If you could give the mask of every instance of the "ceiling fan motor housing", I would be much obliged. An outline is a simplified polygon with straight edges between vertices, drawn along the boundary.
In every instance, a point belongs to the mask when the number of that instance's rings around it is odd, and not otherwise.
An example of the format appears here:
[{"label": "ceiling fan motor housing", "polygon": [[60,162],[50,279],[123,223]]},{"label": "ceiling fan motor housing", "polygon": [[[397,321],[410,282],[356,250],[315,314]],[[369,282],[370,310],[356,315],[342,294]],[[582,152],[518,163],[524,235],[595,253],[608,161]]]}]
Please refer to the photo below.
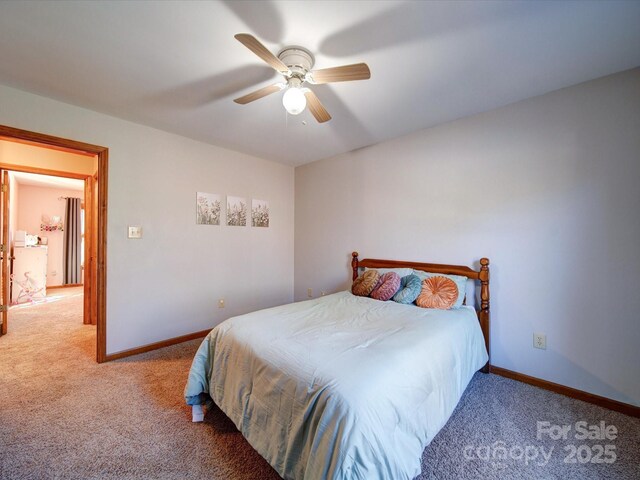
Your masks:
[{"label": "ceiling fan motor housing", "polygon": [[278,58],[289,68],[292,73],[292,76],[303,78],[312,68],[315,61],[313,55],[305,48],[297,46],[289,46],[282,49],[278,54]]}]

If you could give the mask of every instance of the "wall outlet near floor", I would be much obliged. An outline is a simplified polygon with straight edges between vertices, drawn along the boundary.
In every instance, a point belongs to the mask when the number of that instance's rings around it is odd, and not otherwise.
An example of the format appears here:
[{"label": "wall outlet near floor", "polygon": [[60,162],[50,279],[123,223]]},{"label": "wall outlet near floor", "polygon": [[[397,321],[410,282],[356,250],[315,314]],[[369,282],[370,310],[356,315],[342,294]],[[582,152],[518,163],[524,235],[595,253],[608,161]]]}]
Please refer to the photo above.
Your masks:
[{"label": "wall outlet near floor", "polygon": [[534,333],[533,336],[533,344],[534,348],[542,349],[546,349],[546,335],[544,334],[538,333]]},{"label": "wall outlet near floor", "polygon": [[52,277],[53,276],[57,276],[57,271],[55,270],[51,272]]},{"label": "wall outlet near floor", "polygon": [[326,295],[326,292],[325,291],[321,291],[321,295],[322,297]]},{"label": "wall outlet near floor", "polygon": [[225,300],[226,299],[223,298],[219,299],[218,304],[218,308],[224,308],[225,306]]},{"label": "wall outlet near floor", "polygon": [[312,288],[308,288],[307,290],[307,294],[308,298],[312,298],[313,296],[313,292]]}]

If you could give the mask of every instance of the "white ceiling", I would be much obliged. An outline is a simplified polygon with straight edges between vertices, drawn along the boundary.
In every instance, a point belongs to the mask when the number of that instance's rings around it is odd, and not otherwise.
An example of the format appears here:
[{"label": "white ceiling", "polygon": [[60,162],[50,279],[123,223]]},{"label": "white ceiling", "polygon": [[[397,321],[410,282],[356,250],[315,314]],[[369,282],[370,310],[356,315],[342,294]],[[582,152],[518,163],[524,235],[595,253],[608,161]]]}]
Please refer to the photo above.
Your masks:
[{"label": "white ceiling", "polygon": [[21,172],[10,172],[10,173],[19,185],[23,185],[62,189],[82,191],[84,190],[84,182],[81,180],[61,177]]},{"label": "white ceiling", "polygon": [[[0,1],[0,83],[275,161],[297,165],[360,148],[444,122],[640,65],[640,1],[582,1],[462,2],[306,1],[208,2],[164,1],[28,2]],[[364,61],[372,68],[371,80],[312,87],[333,117],[329,123],[318,125],[308,111],[296,117],[286,115],[278,93],[241,107],[231,100],[282,78],[232,37],[239,32],[253,33],[274,53],[287,44],[304,45],[316,55],[316,69]]]}]

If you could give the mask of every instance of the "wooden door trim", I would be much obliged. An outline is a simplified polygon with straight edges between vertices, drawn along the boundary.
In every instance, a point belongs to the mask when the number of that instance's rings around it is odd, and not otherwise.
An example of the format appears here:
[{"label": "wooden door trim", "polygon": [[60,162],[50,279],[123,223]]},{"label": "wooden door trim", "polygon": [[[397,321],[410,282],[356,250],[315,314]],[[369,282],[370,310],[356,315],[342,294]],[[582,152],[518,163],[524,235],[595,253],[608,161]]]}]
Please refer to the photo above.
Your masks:
[{"label": "wooden door trim", "polygon": [[74,179],[84,180],[89,177],[93,176],[90,174],[85,174],[70,172],[61,171],[21,165],[18,165],[0,162],[0,168],[2,169],[20,172],[62,177]]},{"label": "wooden door trim", "polygon": [[94,204],[92,200],[93,192],[93,176],[88,176],[84,182],[84,222],[85,226],[84,231],[84,262],[82,276],[82,280],[85,285],[84,290],[85,294],[83,300],[83,324],[91,324],[92,315],[91,314],[91,302],[93,291],[93,286],[91,281],[93,264],[92,256],[93,250],[93,216]]},{"label": "wooden door trim", "polygon": [[78,283],[74,284],[68,284],[60,285],[46,286],[47,290],[69,288],[73,288],[80,287],[84,285],[83,283]]},{"label": "wooden door trim", "polygon": [[[107,245],[108,160],[108,148],[77,141],[0,125],[0,137],[38,144],[46,146],[67,149],[81,153],[96,155],[98,162],[98,197],[97,214],[98,218],[97,241],[97,292],[93,293],[97,296],[97,310],[96,314],[97,334],[96,358],[99,363],[106,361],[106,317],[106,290],[107,286],[106,271]],[[9,169],[16,170],[22,168],[21,166],[13,165]],[[72,175],[68,171],[65,175]],[[83,174],[82,179],[87,177]],[[42,172],[30,172],[34,173],[44,173]]]},{"label": "wooden door trim", "polygon": [[10,288],[11,282],[9,281],[8,268],[8,264],[11,253],[11,249],[8,245],[9,233],[9,220],[8,220],[10,205],[9,206],[10,198],[9,179],[7,170],[1,169],[0,172],[2,176],[0,183],[3,189],[2,216],[2,223],[1,242],[6,248],[1,252],[2,256],[0,267],[0,274],[2,278],[1,286],[2,290],[1,297],[4,308],[1,313],[2,317],[1,335],[7,334],[8,320],[8,310],[10,302]]},{"label": "wooden door trim", "polygon": [[4,140],[7,141],[31,146],[35,146],[43,148],[47,148],[52,150],[59,151],[66,153],[73,153],[71,154],[93,157],[96,155],[93,153],[64,147],[32,141],[0,136],[0,140]]}]

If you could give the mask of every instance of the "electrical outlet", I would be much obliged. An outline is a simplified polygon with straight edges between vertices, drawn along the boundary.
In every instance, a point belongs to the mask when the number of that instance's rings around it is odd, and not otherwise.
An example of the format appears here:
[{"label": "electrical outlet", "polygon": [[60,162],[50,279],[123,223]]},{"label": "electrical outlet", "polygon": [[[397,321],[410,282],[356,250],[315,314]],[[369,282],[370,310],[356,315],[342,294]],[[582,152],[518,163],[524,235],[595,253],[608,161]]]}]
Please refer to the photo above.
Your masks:
[{"label": "electrical outlet", "polygon": [[538,333],[534,333],[533,336],[533,344],[534,348],[542,349],[546,349],[546,335],[544,334]]},{"label": "electrical outlet", "polygon": [[325,291],[321,291],[321,295],[322,297],[326,295],[326,292]]},{"label": "electrical outlet", "polygon": [[218,304],[218,308],[224,308],[225,306],[225,300],[226,299],[223,298],[219,299]]},{"label": "electrical outlet", "polygon": [[128,238],[131,239],[141,239],[142,237],[142,227],[140,226],[128,226]]},{"label": "electrical outlet", "polygon": [[307,290],[307,294],[308,298],[312,298],[313,296],[313,292],[312,288],[308,288]]}]

